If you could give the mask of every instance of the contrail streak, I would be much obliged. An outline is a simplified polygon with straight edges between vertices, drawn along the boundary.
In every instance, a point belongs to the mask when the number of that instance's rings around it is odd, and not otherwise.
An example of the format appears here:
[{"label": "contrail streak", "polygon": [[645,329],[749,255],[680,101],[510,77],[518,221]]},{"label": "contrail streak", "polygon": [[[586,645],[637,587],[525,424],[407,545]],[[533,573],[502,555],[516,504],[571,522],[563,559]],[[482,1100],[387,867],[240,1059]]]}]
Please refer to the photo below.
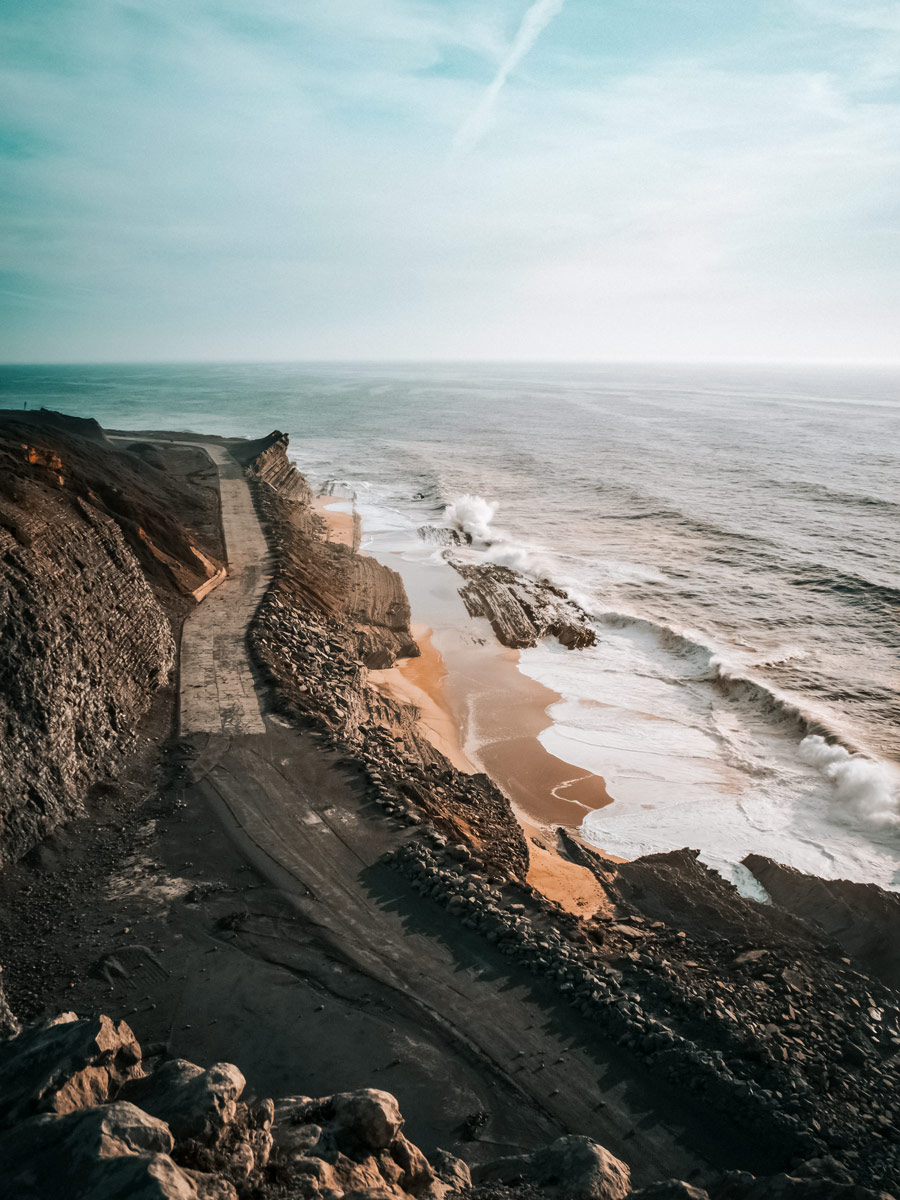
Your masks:
[{"label": "contrail streak", "polygon": [[453,141],[450,157],[451,161],[457,160],[473,148],[484,135],[489,127],[497,100],[510,75],[531,49],[544,29],[563,7],[565,0],[536,0],[525,12],[510,49],[478,105],[469,117],[458,130]]}]

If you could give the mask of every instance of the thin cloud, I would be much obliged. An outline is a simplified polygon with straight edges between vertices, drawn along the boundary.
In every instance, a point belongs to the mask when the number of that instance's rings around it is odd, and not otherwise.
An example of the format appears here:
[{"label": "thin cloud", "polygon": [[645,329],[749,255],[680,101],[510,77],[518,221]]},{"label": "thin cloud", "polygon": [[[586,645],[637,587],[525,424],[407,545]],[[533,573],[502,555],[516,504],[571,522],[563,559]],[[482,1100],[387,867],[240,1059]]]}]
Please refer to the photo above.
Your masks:
[{"label": "thin cloud", "polygon": [[453,141],[450,157],[450,161],[456,161],[474,148],[490,127],[496,103],[510,75],[532,48],[543,31],[551,21],[563,8],[565,0],[537,0],[526,11],[510,48],[491,83],[476,108],[458,130]]}]

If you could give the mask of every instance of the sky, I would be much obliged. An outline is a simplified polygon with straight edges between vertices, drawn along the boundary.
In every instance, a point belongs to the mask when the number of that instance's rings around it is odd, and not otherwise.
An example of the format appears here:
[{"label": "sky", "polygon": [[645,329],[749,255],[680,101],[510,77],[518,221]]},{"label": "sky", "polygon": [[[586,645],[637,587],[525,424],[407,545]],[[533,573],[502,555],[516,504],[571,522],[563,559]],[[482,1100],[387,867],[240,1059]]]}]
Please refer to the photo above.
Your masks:
[{"label": "sky", "polygon": [[0,360],[8,362],[259,360],[897,361],[900,357],[900,3],[892,0],[179,0],[0,0]]}]

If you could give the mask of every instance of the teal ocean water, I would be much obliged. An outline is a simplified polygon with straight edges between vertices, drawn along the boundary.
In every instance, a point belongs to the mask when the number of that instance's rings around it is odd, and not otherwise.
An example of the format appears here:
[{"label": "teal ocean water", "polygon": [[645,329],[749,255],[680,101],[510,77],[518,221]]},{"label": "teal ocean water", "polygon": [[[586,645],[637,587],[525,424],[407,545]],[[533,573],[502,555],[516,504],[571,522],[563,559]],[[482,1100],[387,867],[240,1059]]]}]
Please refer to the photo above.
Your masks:
[{"label": "teal ocean water", "polygon": [[522,654],[521,668],[562,695],[542,740],[555,755],[604,776],[615,803],[585,818],[584,832],[598,844],[625,855],[689,844],[735,879],[742,854],[758,850],[808,870],[900,886],[900,554],[900,371],[851,369],[595,366],[303,365],[0,367],[0,402],[4,407],[43,406],[97,418],[107,427],[187,429],[248,437],[285,429],[298,463],[318,485],[353,499],[370,534],[389,529],[410,554],[436,554],[416,533],[424,523],[455,524],[473,536],[472,554],[552,578],[572,591],[598,623],[598,646],[576,655],[545,645]]}]

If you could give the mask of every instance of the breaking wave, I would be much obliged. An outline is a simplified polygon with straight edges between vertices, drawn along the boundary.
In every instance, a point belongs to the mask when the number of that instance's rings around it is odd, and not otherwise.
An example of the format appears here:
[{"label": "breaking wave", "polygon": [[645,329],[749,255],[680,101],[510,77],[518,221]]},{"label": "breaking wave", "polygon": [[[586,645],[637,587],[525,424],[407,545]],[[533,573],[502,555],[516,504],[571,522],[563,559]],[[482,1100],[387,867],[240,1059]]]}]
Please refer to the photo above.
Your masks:
[{"label": "breaking wave", "polygon": [[[830,726],[825,719],[809,711],[775,688],[728,661],[711,647],[675,627],[646,618],[614,611],[605,611],[596,615],[596,619],[607,626],[623,629],[631,627],[650,633],[663,648],[691,662],[699,672],[691,677],[698,682],[706,682],[729,700],[750,702],[759,711],[791,729],[802,737],[816,735],[835,743],[849,755],[858,755],[863,752],[842,732]],[[780,658],[796,656],[796,652]]]},{"label": "breaking wave", "polygon": [[[483,559],[542,580],[551,580],[551,568],[546,556],[536,548],[509,538],[504,532],[493,527],[493,521],[499,507],[497,503],[485,500],[482,496],[465,494],[446,506],[443,517],[444,525],[482,554]],[[434,533],[429,533],[426,540],[436,540]]]},{"label": "breaking wave", "polygon": [[811,734],[801,742],[799,753],[804,762],[818,769],[832,783],[841,814],[846,819],[861,819],[875,825],[894,827],[900,826],[900,800],[895,783],[885,765],[873,761],[859,754],[850,753],[842,746],[828,743],[821,735]]},{"label": "breaking wave", "polygon": [[496,503],[487,501],[480,496],[465,494],[446,506],[444,513],[444,522],[452,529],[469,537],[473,542],[486,545],[493,540],[491,525],[498,507]]}]

